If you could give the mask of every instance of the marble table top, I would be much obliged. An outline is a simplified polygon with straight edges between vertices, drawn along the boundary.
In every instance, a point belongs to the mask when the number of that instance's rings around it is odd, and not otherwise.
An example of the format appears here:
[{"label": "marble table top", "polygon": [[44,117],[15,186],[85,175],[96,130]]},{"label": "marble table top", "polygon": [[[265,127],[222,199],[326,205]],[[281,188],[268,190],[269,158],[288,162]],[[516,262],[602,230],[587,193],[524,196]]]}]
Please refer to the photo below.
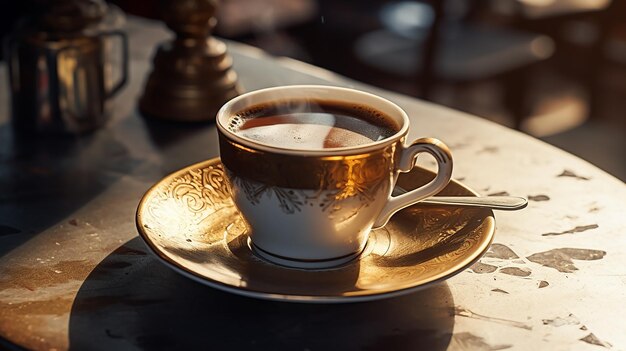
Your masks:
[{"label": "marble table top", "polygon": [[[116,101],[113,116],[105,128],[82,138],[27,140],[18,139],[9,128],[8,94],[5,66],[0,73],[0,251],[0,347],[43,350],[86,349],[329,349],[530,350],[573,350],[626,349],[626,215],[626,185],[598,168],[570,154],[528,136],[470,115],[356,82],[292,59],[271,57],[254,48],[235,43],[228,43],[243,88],[248,91],[271,86],[294,84],[320,84],[352,87],[384,96],[406,109],[411,119],[410,138],[434,135],[450,145],[456,161],[453,177],[486,196],[500,194],[527,196],[531,203],[521,212],[496,212],[496,236],[490,251],[469,269],[436,286],[404,296],[380,301],[339,305],[310,305],[263,301],[231,295],[188,280],[159,263],[136,234],[134,215],[139,199],[149,187],[164,176],[185,166],[219,155],[214,125],[184,125],[156,123],[140,117],[135,103],[142,90],[154,45],[169,36],[167,30],[153,22],[131,17],[127,25],[131,46],[131,79]],[[427,159],[420,164],[431,168],[432,162]]]}]

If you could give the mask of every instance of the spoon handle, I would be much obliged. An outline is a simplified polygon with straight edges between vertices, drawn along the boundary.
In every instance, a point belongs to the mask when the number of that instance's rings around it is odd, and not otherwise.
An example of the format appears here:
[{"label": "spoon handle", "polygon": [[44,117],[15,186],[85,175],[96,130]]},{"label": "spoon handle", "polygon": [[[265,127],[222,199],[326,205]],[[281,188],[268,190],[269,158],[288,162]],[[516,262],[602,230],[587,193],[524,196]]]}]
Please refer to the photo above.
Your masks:
[{"label": "spoon handle", "polygon": [[507,196],[472,197],[459,196],[457,197],[441,197],[435,196],[420,201],[419,203],[426,204],[455,205],[460,206],[483,207],[501,210],[516,210],[521,209],[527,206],[527,200],[521,197]]}]

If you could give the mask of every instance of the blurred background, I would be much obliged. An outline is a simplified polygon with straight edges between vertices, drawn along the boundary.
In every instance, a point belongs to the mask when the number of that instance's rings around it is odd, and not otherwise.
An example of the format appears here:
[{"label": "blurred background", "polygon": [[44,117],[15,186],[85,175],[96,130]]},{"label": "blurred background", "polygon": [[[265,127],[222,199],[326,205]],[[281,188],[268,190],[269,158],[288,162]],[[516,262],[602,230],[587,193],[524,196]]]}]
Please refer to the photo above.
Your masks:
[{"label": "blurred background", "polygon": [[[215,34],[221,37],[250,44],[275,55],[291,57],[379,87],[417,97],[467,112],[522,131],[581,157],[626,181],[626,0],[444,0],[421,1],[327,0],[224,0],[219,2],[218,21]],[[158,8],[149,0],[111,0],[128,14],[158,19]],[[9,33],[15,19],[27,10],[23,5],[15,4],[0,15],[0,34]]]}]

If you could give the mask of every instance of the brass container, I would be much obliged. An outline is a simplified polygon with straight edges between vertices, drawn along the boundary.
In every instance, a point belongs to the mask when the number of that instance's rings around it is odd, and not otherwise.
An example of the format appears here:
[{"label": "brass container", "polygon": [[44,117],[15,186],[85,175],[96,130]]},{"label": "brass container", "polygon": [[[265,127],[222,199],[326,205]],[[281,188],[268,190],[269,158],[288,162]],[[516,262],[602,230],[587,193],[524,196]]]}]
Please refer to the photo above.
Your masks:
[{"label": "brass container", "polygon": [[176,34],[176,38],[159,46],[153,59],[154,67],[146,83],[144,92],[139,102],[140,111],[146,116],[165,120],[191,122],[212,121],[220,107],[227,101],[239,94],[236,74],[232,68],[232,60],[226,51],[226,44],[210,36],[210,32],[215,24],[214,12],[217,5],[215,1],[204,0],[161,1],[161,11],[165,22]]},{"label": "brass container", "polygon": [[[41,14],[22,20],[5,43],[11,93],[13,125],[19,130],[47,133],[81,133],[95,129],[106,122],[110,109],[109,99],[120,91],[127,79],[128,65],[127,36],[121,31],[110,28],[110,24],[118,24],[124,20],[120,10],[106,6],[104,2],[96,0],[50,2]],[[115,46],[119,47],[121,59],[114,59],[109,51]],[[110,71],[120,70],[119,77],[115,82]]]}]

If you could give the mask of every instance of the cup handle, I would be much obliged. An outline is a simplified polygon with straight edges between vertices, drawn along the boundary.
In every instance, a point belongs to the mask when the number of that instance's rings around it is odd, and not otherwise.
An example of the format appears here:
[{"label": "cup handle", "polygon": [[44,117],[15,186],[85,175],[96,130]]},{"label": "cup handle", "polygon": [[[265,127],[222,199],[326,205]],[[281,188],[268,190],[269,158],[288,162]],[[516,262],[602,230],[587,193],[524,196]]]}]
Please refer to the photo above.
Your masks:
[{"label": "cup handle", "polygon": [[449,182],[451,178],[453,166],[452,156],[450,150],[444,143],[437,139],[433,138],[421,138],[401,150],[401,155],[398,167],[398,172],[409,172],[415,165],[416,159],[420,153],[426,152],[432,155],[436,160],[438,164],[438,171],[436,177],[431,181],[425,185],[401,195],[395,196],[390,196],[387,203],[374,223],[373,229],[379,228],[385,225],[394,213],[404,208],[414,204],[423,199],[434,195],[443,189]]},{"label": "cup handle", "polygon": [[107,32],[99,34],[102,37],[118,37],[120,41],[121,45],[121,76],[119,80],[113,84],[110,90],[105,92],[107,99],[112,97],[117,94],[126,83],[128,79],[129,71],[129,56],[128,39],[127,35],[122,31],[117,30],[113,31]]}]

